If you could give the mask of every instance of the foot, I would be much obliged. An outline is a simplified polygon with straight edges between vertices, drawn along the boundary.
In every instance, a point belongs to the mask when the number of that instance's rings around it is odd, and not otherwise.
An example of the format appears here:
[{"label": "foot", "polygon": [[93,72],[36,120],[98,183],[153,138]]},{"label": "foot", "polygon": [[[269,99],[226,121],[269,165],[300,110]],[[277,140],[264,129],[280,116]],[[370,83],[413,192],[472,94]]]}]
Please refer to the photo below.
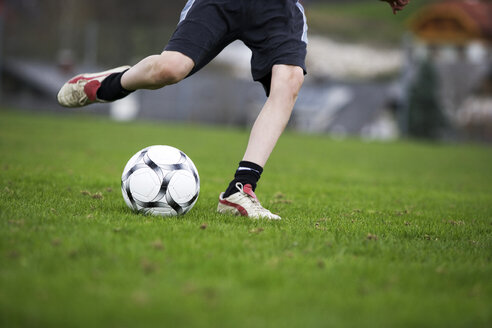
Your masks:
[{"label": "foot", "polygon": [[236,183],[236,188],[240,191],[225,198],[223,197],[224,193],[220,193],[217,211],[220,213],[239,215],[254,218],[263,218],[275,220],[281,220],[280,216],[273,214],[268,210],[262,207],[255,194],[254,193],[250,184],[242,185],[241,183]]},{"label": "foot", "polygon": [[58,102],[63,106],[72,108],[81,107],[98,102],[106,102],[97,98],[97,92],[103,80],[112,73],[118,73],[128,69],[131,66],[122,66],[106,71],[97,73],[83,74],[76,76],[63,85],[57,96]]}]

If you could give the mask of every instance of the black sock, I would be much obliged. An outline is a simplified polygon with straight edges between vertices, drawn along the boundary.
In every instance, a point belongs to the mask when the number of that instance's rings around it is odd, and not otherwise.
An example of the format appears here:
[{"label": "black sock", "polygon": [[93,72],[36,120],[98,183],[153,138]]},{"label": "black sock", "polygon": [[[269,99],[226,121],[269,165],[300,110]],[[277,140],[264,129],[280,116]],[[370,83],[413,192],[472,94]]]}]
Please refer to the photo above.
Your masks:
[{"label": "black sock", "polygon": [[125,90],[121,84],[121,77],[127,70],[119,73],[115,73],[111,74],[102,81],[101,85],[97,91],[97,98],[101,100],[110,101],[114,101],[125,97],[134,91]]},{"label": "black sock", "polygon": [[257,183],[263,171],[262,167],[254,163],[246,161],[241,161],[237,170],[235,174],[234,180],[231,181],[223,196],[225,198],[239,191],[236,187],[236,183],[240,183],[244,185],[249,184],[253,187],[253,191],[256,189]]}]

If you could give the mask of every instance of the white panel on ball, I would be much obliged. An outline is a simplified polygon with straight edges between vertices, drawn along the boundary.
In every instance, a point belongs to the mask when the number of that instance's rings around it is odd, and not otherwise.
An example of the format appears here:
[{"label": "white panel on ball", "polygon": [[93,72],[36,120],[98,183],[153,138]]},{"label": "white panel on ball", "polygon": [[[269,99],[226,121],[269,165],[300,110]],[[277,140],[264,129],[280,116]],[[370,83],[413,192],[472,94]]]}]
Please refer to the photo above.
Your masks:
[{"label": "white panel on ball", "polygon": [[196,182],[194,177],[192,173],[188,171],[184,170],[176,171],[169,184],[169,191],[173,199],[178,202],[183,203],[190,201],[194,196],[194,192],[193,192],[196,188]]},{"label": "white panel on ball", "polygon": [[141,213],[165,216],[173,216],[185,214],[192,208],[197,201],[200,189],[200,182],[198,172],[193,162],[185,153],[174,147],[158,145],[145,148],[136,153],[127,163],[122,174],[122,193],[126,204],[132,209]]}]

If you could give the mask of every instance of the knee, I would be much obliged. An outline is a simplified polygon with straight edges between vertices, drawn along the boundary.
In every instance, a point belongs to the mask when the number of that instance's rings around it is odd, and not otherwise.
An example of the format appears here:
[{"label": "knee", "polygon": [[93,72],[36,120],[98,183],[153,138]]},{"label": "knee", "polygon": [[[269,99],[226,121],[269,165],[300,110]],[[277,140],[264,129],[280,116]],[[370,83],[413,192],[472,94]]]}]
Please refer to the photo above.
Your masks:
[{"label": "knee", "polygon": [[271,94],[279,94],[286,95],[290,97],[295,100],[297,97],[304,81],[304,73],[302,68],[295,66],[279,65],[274,67],[272,73],[272,87]]},{"label": "knee", "polygon": [[304,73],[301,67],[297,70],[296,70],[290,74],[288,81],[289,89],[290,93],[293,97],[297,98],[304,81]]},{"label": "knee", "polygon": [[160,54],[152,67],[151,72],[152,78],[152,84],[157,88],[177,83],[184,79],[191,71],[194,65],[193,61],[189,58],[183,55],[175,53],[177,54]]}]

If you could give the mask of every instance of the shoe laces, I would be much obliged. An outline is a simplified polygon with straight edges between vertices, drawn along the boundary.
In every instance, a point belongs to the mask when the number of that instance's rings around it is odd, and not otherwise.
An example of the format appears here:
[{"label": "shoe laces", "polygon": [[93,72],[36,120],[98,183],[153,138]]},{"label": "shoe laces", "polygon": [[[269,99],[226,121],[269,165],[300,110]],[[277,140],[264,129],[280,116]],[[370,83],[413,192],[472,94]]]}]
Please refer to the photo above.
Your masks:
[{"label": "shoe laces", "polygon": [[87,83],[87,80],[81,79],[75,83],[71,84],[71,91],[68,95],[68,96],[71,100],[71,102],[76,102],[80,104],[80,105],[84,105],[87,102],[88,98],[87,94],[85,92],[84,88]]},{"label": "shoe laces", "polygon": [[238,182],[235,186],[239,191],[242,196],[245,197],[250,200],[255,210],[261,212],[265,211],[269,212],[268,210],[261,206],[261,204],[257,198],[249,194],[244,191],[244,187],[242,183]]},{"label": "shoe laces", "polygon": [[85,92],[84,86],[89,82],[86,80],[82,79],[78,81],[77,82],[78,87],[74,88],[75,93],[78,100],[81,105],[85,104],[87,102],[88,98],[87,94]]}]

